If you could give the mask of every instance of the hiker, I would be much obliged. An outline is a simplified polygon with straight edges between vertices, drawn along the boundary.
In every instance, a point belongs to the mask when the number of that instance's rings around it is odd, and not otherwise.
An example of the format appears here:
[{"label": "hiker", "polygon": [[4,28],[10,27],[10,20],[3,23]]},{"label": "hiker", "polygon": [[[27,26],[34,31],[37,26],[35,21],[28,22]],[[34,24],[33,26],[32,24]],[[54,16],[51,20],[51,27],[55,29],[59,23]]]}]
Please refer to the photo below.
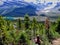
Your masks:
[{"label": "hiker", "polygon": [[37,36],[36,41],[35,43],[39,45],[41,45],[41,41],[39,36]]}]

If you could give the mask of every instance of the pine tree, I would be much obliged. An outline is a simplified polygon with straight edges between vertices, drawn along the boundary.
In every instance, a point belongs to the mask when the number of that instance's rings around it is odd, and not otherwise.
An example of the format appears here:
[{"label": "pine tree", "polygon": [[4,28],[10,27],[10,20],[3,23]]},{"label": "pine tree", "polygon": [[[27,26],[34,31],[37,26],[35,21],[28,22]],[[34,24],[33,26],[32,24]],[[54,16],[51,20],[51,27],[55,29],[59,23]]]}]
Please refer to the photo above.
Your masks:
[{"label": "pine tree", "polygon": [[57,23],[56,32],[58,32],[60,35],[60,18]]},{"label": "pine tree", "polygon": [[20,43],[20,45],[28,45],[28,38],[26,33],[21,33],[19,41]]},{"label": "pine tree", "polygon": [[37,24],[37,22],[35,18],[33,18],[32,25],[34,35],[33,33],[33,35],[36,36]]},{"label": "pine tree", "polygon": [[5,27],[5,23],[6,23],[2,16],[0,16],[0,30],[4,30],[2,29],[4,25]]},{"label": "pine tree", "polygon": [[[2,43],[0,45],[2,44],[3,45],[4,45],[5,38],[5,34],[6,30],[5,32],[6,28],[6,21],[2,18],[4,17],[0,16],[0,43]],[[3,40],[3,44],[2,42]]]},{"label": "pine tree", "polygon": [[6,26],[7,24],[7,30],[14,30],[13,23],[12,22],[8,20],[9,21],[5,21],[7,22]]},{"label": "pine tree", "polygon": [[24,21],[25,25],[25,29],[29,29],[30,21],[29,16],[27,15],[25,15]]},{"label": "pine tree", "polygon": [[18,19],[18,27],[19,31],[21,28],[21,21],[22,20]]}]

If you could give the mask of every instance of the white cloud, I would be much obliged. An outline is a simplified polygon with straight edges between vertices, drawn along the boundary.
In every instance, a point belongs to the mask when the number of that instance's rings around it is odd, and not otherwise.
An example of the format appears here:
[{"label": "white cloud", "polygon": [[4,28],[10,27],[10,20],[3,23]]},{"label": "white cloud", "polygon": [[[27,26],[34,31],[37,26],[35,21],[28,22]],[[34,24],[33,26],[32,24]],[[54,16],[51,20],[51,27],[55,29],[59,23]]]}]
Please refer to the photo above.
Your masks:
[{"label": "white cloud", "polygon": [[47,2],[57,2],[57,0],[44,0]]},{"label": "white cloud", "polygon": [[[24,0],[24,1],[28,2],[32,2],[36,3],[38,1],[39,2],[40,1],[42,4],[44,1],[49,2],[60,2],[60,0]],[[0,0],[1,1],[8,1],[6,0]],[[10,1],[14,1],[12,0],[7,0]],[[17,1],[19,0],[17,0],[15,0]],[[23,0],[20,0],[21,1]]]},{"label": "white cloud", "polygon": [[3,1],[7,1],[5,0],[0,0]]},{"label": "white cloud", "polygon": [[44,10],[47,10],[55,7],[56,5],[57,4],[54,4],[50,5],[50,6],[45,8]]},{"label": "white cloud", "polygon": [[32,2],[36,3],[37,1],[41,1],[39,2],[44,3],[44,1],[47,2],[51,2],[55,3],[56,2],[60,2],[60,0],[23,0],[27,2]]},{"label": "white cloud", "polygon": [[0,1],[0,5],[3,5],[3,3],[4,2]]},{"label": "white cloud", "polygon": [[[44,1],[47,2],[54,2],[52,3],[60,2],[60,0],[23,0],[30,3],[31,2],[35,3],[35,4],[39,2],[42,3],[44,3]],[[6,0],[0,0],[0,5],[2,5],[4,1],[8,1]],[[22,0],[7,0],[10,1],[24,1]]]},{"label": "white cloud", "polygon": [[45,2],[43,1],[50,2],[60,2],[60,0],[41,0],[41,2]]},{"label": "white cloud", "polygon": [[23,0],[27,2],[32,2],[36,3],[36,0]]}]

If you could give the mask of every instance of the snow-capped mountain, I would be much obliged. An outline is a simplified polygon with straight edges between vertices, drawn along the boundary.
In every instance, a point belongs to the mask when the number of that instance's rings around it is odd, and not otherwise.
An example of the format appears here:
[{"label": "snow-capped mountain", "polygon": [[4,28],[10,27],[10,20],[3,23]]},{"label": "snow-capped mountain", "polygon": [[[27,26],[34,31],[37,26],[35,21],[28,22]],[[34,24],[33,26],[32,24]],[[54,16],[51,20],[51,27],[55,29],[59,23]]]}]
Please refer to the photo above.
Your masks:
[{"label": "snow-capped mountain", "polygon": [[[55,16],[55,11],[56,13],[56,14],[60,14],[59,11],[60,13],[60,2],[55,3],[51,2],[47,2],[41,3],[39,1],[31,2],[26,2],[26,0],[17,0],[19,1],[15,0],[5,1],[7,0],[3,1],[0,1],[1,2],[0,5],[0,15],[5,16],[15,16],[13,17],[18,16],[24,16],[25,14],[29,14],[31,16],[37,15],[44,14],[48,15],[49,13],[52,14],[52,12]],[[57,10],[57,12],[56,11]]]},{"label": "snow-capped mountain", "polygon": [[13,2],[4,2],[4,5],[1,5],[0,8],[1,11],[0,12],[1,15],[6,16],[24,16],[26,14],[33,15],[37,14],[34,12],[36,11],[36,7],[32,5],[28,4],[30,3],[22,2],[17,2],[19,3]]},{"label": "snow-capped mountain", "polygon": [[[58,2],[54,4],[50,3],[52,4],[47,6],[47,7],[40,11],[40,10],[36,12],[38,15],[44,16],[48,16],[53,17],[60,16],[60,2]],[[48,4],[48,3],[47,2],[47,4]]]}]

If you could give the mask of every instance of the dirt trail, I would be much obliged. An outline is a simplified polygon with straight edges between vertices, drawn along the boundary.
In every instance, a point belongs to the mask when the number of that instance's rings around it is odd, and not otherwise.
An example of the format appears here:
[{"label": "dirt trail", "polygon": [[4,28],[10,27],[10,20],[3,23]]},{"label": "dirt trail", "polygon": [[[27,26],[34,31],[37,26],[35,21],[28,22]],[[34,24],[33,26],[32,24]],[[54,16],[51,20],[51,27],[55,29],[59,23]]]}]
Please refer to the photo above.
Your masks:
[{"label": "dirt trail", "polygon": [[60,45],[60,38],[52,41],[53,44],[51,45]]}]

